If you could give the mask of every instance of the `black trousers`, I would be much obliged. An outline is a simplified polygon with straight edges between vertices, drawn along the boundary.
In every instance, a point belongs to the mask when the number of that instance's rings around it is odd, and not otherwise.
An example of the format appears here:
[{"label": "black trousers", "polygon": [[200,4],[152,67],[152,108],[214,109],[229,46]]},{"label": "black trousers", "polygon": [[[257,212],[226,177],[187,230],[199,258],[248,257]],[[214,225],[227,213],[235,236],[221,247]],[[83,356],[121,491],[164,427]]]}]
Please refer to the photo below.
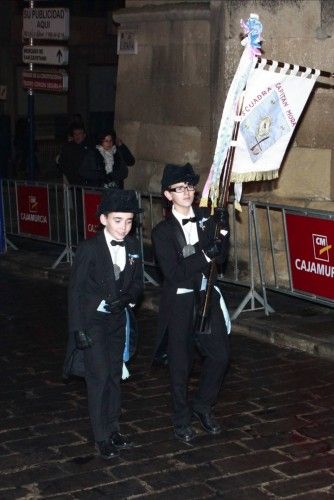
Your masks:
[{"label": "black trousers", "polygon": [[89,414],[95,441],[102,441],[107,440],[113,431],[119,431],[119,419],[121,412],[121,391],[120,387],[122,372],[126,317],[125,312],[113,320],[111,317],[104,321],[97,322],[89,329],[89,333],[93,341],[93,346],[84,350],[84,357]]},{"label": "black trousers", "polygon": [[[212,295],[211,318],[211,326],[212,334],[194,335],[193,326],[194,297],[193,293],[182,294],[177,296],[168,326],[168,358],[170,374],[173,411],[172,421],[175,426],[187,425],[190,423],[192,410],[203,412],[208,412],[216,401],[228,365],[230,352],[230,345],[224,318],[219,305],[219,294],[214,290]],[[191,404],[188,400],[188,381],[193,362],[194,346],[198,348],[202,357],[201,373],[198,388]]]}]

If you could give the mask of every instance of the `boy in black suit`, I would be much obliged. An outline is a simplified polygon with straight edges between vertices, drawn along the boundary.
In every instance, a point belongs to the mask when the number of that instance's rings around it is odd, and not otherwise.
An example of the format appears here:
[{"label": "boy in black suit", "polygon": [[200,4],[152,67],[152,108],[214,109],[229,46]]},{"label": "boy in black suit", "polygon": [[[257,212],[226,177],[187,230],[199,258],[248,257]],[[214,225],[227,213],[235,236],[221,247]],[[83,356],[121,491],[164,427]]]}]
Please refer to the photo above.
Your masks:
[{"label": "boy in black suit", "polygon": [[[152,232],[152,239],[157,260],[161,268],[164,279],[158,319],[158,335],[155,353],[168,335],[167,354],[170,373],[173,414],[174,434],[179,440],[190,442],[196,435],[191,426],[192,417],[197,418],[207,433],[218,434],[222,430],[212,413],[212,407],[216,400],[229,361],[229,341],[230,323],[226,307],[218,287],[214,287],[211,296],[211,312],[210,333],[199,334],[195,332],[195,318],[198,306],[198,299],[206,286],[206,277],[209,267],[209,262],[214,258],[221,263],[226,258],[229,236],[227,209],[215,209],[215,216],[211,216],[207,208],[192,208],[198,177],[189,163],[183,166],[166,165],[161,182],[161,188],[164,195],[172,204],[171,215],[156,226]],[[192,365],[193,349],[196,344],[203,358],[203,362],[199,386],[191,405],[188,402],[188,380]],[[220,225],[219,237],[215,238],[215,228],[217,221]]]},{"label": "boy in black suit", "polygon": [[129,235],[133,222],[134,215],[142,211],[139,207],[135,192],[115,189],[108,189],[104,194],[98,209],[98,214],[104,230],[99,232],[92,238],[81,243],[77,250],[71,275],[68,293],[69,299],[69,340],[64,369],[65,377],[72,375],[84,376],[87,387],[89,413],[97,450],[102,458],[108,459],[114,456],[120,448],[127,448],[130,444],[119,431],[119,419],[121,411],[121,399],[120,382],[128,373],[124,363],[133,354],[136,332],[132,310],[143,290],[142,266],[139,242],[135,237]]}]

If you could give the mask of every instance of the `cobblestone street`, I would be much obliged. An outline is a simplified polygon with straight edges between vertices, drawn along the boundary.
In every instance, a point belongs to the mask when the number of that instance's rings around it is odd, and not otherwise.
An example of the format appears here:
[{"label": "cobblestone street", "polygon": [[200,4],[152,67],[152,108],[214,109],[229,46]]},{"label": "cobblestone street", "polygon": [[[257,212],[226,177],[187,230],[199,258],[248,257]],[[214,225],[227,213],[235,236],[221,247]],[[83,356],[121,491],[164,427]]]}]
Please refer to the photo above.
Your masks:
[{"label": "cobblestone street", "polygon": [[[137,356],[130,366],[131,378],[123,384],[123,410],[121,431],[130,436],[135,445],[133,449],[121,451],[118,457],[107,462],[96,456],[90,431],[84,382],[80,378],[65,384],[61,377],[66,339],[66,287],[39,280],[15,277],[1,269],[0,274],[1,383],[0,388],[0,499],[123,499],[127,498],[178,499],[219,498],[230,500],[273,498],[292,498],[315,500],[334,498],[334,362],[259,342],[241,335],[233,335],[231,364],[215,412],[223,428],[222,435],[210,437],[194,422],[198,437],[190,444],[184,444],[174,439],[170,418],[168,373],[165,368],[150,369],[156,318],[155,313],[143,310],[138,313],[141,337]],[[198,359],[194,367],[191,390],[196,386]]]}]

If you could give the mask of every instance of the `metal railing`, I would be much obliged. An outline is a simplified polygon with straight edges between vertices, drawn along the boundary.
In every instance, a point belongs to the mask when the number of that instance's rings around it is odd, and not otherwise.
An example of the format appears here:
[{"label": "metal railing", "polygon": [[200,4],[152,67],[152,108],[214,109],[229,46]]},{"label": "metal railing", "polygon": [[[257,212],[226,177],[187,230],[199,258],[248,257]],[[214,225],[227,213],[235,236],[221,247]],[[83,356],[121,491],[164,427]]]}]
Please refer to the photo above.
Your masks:
[{"label": "metal railing", "polygon": [[[243,200],[242,204],[243,212],[236,212],[232,202],[229,205],[231,228],[231,244],[227,265],[220,271],[219,280],[248,288],[245,297],[232,316],[233,320],[244,310],[264,309],[266,315],[273,311],[267,300],[267,290],[271,290],[316,302],[332,307],[334,306],[333,300],[313,293],[304,292],[294,287],[292,278],[287,227],[286,221],[287,215],[293,213],[301,216],[312,217],[328,220],[334,220],[334,214],[325,211]],[[16,190],[18,185],[47,186],[49,195],[50,233],[49,238],[42,238],[52,243],[62,245],[64,249],[52,267],[55,268],[62,260],[72,265],[73,251],[84,238],[84,223],[85,219],[84,194],[93,191],[99,193],[99,189],[80,186],[69,186],[53,183],[24,182],[8,179],[3,181],[3,199],[6,234],[25,236],[19,233]],[[151,243],[152,228],[166,216],[166,210],[162,205],[161,194],[146,193],[137,193],[139,204],[145,211],[140,216],[136,232],[142,248],[144,281],[157,286],[157,268]],[[36,236],[26,235],[35,239],[43,239]],[[245,308],[250,302],[250,308]]]}]

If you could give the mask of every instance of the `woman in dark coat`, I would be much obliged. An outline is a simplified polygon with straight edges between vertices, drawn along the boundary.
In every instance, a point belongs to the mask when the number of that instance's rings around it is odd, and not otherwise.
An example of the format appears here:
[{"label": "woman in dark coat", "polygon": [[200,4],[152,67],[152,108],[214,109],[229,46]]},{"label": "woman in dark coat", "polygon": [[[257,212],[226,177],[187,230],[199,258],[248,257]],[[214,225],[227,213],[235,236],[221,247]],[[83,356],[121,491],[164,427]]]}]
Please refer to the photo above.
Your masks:
[{"label": "woman in dark coat", "polygon": [[105,173],[104,187],[114,187],[122,189],[124,188],[124,181],[128,175],[128,167],[135,165],[135,159],[128,147],[117,137],[115,131],[107,131],[99,134],[96,149],[96,157],[100,168],[104,169]]}]

